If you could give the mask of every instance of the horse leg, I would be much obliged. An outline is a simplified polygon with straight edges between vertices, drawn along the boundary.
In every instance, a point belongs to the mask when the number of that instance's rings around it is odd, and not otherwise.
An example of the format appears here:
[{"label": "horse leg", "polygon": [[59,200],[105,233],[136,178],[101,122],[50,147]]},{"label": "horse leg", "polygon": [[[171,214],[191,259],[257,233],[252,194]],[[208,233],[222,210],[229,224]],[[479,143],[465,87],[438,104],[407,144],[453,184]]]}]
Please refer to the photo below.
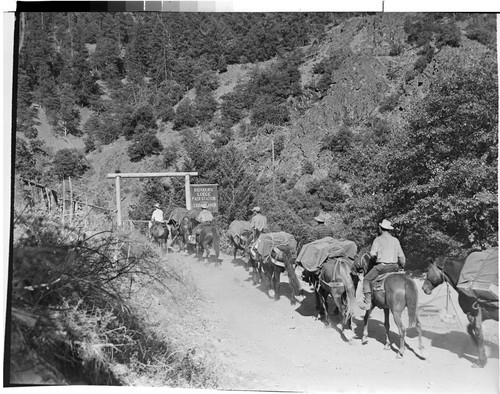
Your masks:
[{"label": "horse leg", "polygon": [[201,251],[202,252],[201,254],[203,259],[205,263],[208,263],[208,259],[210,254],[210,251],[209,246],[207,242],[203,242],[202,244]]},{"label": "horse leg", "polygon": [[[404,354],[405,348],[405,338],[406,330],[402,322],[401,315],[401,311],[393,311],[393,314],[396,325],[397,325],[400,337],[399,351],[397,357],[398,358],[402,358]],[[389,335],[389,333],[387,330],[387,335]]]},{"label": "horse leg", "polygon": [[416,322],[415,326],[417,330],[418,335],[419,347],[420,355],[423,359],[427,358],[426,356],[424,347],[422,343],[421,326],[418,316],[416,318]]},{"label": "horse leg", "polygon": [[[384,314],[384,324],[386,336],[384,350],[390,350],[391,348],[390,335],[389,336],[390,330],[390,324],[389,317],[390,319],[389,312],[390,312],[388,308],[383,308]],[[395,315],[394,311],[393,314]]]},{"label": "horse leg", "polygon": [[274,298],[277,302],[280,298],[280,275],[281,271],[280,271],[279,267],[275,266],[273,268],[273,273],[272,277],[274,292]]},{"label": "horse leg", "polygon": [[484,344],[484,338],[482,324],[482,311],[479,306],[477,310],[477,315],[473,317],[471,324],[472,331],[473,333],[472,337],[477,346],[479,351],[479,355],[478,360],[474,363],[472,365],[473,368],[482,368],[487,364],[487,359]]},{"label": "horse leg", "polygon": [[270,298],[271,282],[272,272],[270,275],[268,271],[267,264],[265,263],[261,263],[260,268],[259,266],[260,270],[261,279],[263,280],[265,288],[266,288],[266,293]]},{"label": "horse leg", "polygon": [[321,289],[317,287],[319,286],[317,284],[315,281],[314,285],[316,304],[316,309],[318,312],[318,319],[324,318],[325,313],[325,309],[323,305],[323,301],[320,292]]},{"label": "horse leg", "polygon": [[247,266],[252,267],[252,277],[253,285],[256,286],[257,284],[257,274],[256,263],[252,258],[250,255],[248,261],[246,264]]},{"label": "horse leg", "polygon": [[337,308],[340,312],[342,325],[342,333],[346,340],[351,343],[353,337],[352,326],[352,317],[349,312],[347,296],[345,290],[339,297],[338,293],[334,298]]},{"label": "horse leg", "polygon": [[374,308],[372,305],[371,309],[367,310],[364,316],[363,321],[364,322],[363,329],[362,344],[364,344],[368,343],[368,323],[371,313]]},{"label": "horse leg", "polygon": [[323,288],[320,284],[318,284],[319,288],[320,297],[323,310],[324,310],[324,314],[323,316],[325,320],[325,326],[330,326],[332,323],[330,319],[330,315],[328,309],[328,291]]}]

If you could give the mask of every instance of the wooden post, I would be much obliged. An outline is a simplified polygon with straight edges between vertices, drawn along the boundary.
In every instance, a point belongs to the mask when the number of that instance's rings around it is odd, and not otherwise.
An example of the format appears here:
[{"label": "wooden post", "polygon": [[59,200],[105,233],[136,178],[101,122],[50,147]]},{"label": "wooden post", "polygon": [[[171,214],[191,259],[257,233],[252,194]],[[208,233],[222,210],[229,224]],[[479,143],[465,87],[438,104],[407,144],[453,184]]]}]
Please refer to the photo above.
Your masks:
[{"label": "wooden post", "polygon": [[121,209],[120,186],[120,178],[145,178],[168,177],[178,177],[185,176],[186,207],[187,209],[191,209],[190,184],[190,176],[198,176],[198,172],[160,172],[158,173],[108,173],[106,178],[115,178],[116,184],[117,213],[117,222],[119,227],[123,225]]},{"label": "wooden post", "polygon": [[69,192],[70,210],[70,223],[74,222],[73,221],[73,210],[74,212],[73,199],[72,186],[71,177],[69,176],[68,175]]},{"label": "wooden post", "polygon": [[191,204],[190,185],[190,175],[186,174],[185,177],[185,189],[186,205],[186,209],[190,210],[191,208]]},{"label": "wooden post", "polygon": [[62,224],[64,227],[65,219],[65,196],[66,198],[65,191],[65,181],[63,177],[62,192]]},{"label": "wooden post", "polygon": [[49,190],[50,189],[46,188],[44,190],[46,194],[47,198],[48,207],[48,211],[51,211],[51,200]]},{"label": "wooden post", "polygon": [[116,194],[117,214],[117,224],[118,228],[121,228],[122,224],[121,202],[120,189],[120,176],[116,176],[115,178]]}]

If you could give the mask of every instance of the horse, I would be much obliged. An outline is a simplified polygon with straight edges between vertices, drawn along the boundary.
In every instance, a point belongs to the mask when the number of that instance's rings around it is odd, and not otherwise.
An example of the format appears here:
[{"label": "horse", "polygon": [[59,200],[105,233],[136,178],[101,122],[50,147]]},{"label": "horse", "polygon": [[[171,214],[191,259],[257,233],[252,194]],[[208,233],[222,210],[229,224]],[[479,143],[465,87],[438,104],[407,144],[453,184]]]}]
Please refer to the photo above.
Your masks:
[{"label": "horse", "polygon": [[167,241],[169,236],[169,230],[168,226],[164,226],[164,224],[160,222],[153,221],[150,231],[151,236],[155,242],[159,245],[160,249],[165,249],[167,245]]},{"label": "horse", "polygon": [[188,249],[189,239],[191,234],[194,227],[191,219],[189,219],[186,215],[180,222],[178,228],[178,238],[180,242],[180,250],[183,250],[187,255]]},{"label": "horse", "polygon": [[274,298],[276,301],[280,299],[280,274],[286,270],[288,275],[290,285],[292,289],[292,294],[291,303],[293,306],[296,302],[296,296],[301,294],[301,290],[300,283],[295,272],[295,265],[293,259],[291,250],[284,250],[278,254],[273,250],[269,256],[265,259],[256,251],[251,251],[248,264],[253,267],[253,281],[254,285],[257,285],[263,275],[266,283],[267,294],[270,298],[269,290],[274,290]]},{"label": "horse", "polygon": [[478,360],[472,364],[472,367],[478,368],[482,368],[487,364],[487,359],[484,344],[484,340],[482,322],[486,320],[491,319],[498,321],[498,301],[494,302],[489,302],[473,297],[467,295],[456,287],[463,267],[467,258],[439,257],[434,262],[430,262],[426,271],[426,278],[423,284],[422,288],[425,294],[431,294],[432,290],[444,282],[449,283],[458,293],[458,298],[459,304],[462,310],[467,316],[469,323],[467,331],[478,348],[479,354]]},{"label": "horse", "polygon": [[[397,358],[403,358],[405,347],[405,338],[406,330],[402,322],[402,313],[405,308],[408,308],[409,324],[409,328],[416,327],[418,335],[420,358],[425,359],[421,335],[421,326],[417,312],[418,296],[418,290],[414,281],[403,273],[398,273],[397,272],[382,275],[385,279],[383,285],[383,289],[379,290],[373,288],[373,284],[378,281],[378,277],[372,284],[372,305],[371,309],[366,311],[364,318],[362,344],[368,343],[368,321],[372,311],[376,307],[383,309],[384,313],[384,324],[386,335],[386,342],[384,349],[388,351],[391,347],[389,332],[390,327],[389,318],[389,312],[392,312],[396,324],[398,328],[400,340]],[[376,262],[372,259],[369,253],[365,253],[355,259],[356,268],[361,271],[366,275]]]},{"label": "horse", "polygon": [[220,242],[220,237],[218,231],[216,227],[212,225],[203,226],[197,238],[197,255],[203,257],[206,251],[205,261],[206,259],[207,261],[210,254],[210,247],[212,246],[215,252],[216,264],[222,264],[219,262]]},{"label": "horse", "polygon": [[351,266],[346,260],[339,258],[327,260],[322,266],[318,275],[313,275],[312,279],[314,287],[316,299],[316,308],[319,312],[319,317],[325,320],[326,325],[331,324],[328,312],[328,306],[327,299],[329,294],[331,295],[336,307],[340,312],[342,320],[342,333],[347,340],[351,343],[352,337],[351,333],[352,329],[352,317],[354,314],[354,307],[356,300],[356,288],[351,276]]}]

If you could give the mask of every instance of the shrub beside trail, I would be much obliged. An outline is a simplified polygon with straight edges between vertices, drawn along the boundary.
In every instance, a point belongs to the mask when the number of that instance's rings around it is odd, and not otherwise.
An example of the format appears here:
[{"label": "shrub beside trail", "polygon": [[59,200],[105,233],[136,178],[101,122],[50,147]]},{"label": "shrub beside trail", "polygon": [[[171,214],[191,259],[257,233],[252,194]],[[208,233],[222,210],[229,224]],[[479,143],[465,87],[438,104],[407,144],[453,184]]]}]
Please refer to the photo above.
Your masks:
[{"label": "shrub beside trail", "polygon": [[61,226],[56,217],[52,217],[46,213],[25,213],[14,218],[14,240],[12,256],[11,321],[10,359],[10,384],[56,384],[147,385],[192,388],[218,388],[218,373],[213,361],[203,355],[203,350],[183,346],[168,337],[169,333],[159,327],[150,324],[148,302],[160,299],[168,319],[175,321],[180,310],[187,310],[196,291],[185,275],[165,258],[161,259],[157,249],[138,232],[117,233],[110,230],[92,233]]}]

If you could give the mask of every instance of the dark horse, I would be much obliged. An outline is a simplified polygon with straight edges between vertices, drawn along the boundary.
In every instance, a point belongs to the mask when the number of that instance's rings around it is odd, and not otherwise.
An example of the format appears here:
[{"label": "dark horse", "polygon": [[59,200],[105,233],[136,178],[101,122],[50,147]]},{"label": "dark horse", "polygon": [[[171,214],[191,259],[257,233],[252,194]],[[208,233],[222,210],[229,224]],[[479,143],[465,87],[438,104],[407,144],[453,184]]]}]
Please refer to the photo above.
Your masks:
[{"label": "dark horse", "polygon": [[355,285],[351,276],[351,265],[343,259],[328,259],[322,266],[318,275],[314,275],[312,279],[314,285],[316,300],[316,307],[319,312],[320,318],[324,318],[327,325],[331,323],[328,312],[328,305],[327,301],[328,295],[331,295],[336,307],[340,312],[342,319],[342,333],[349,342],[352,340],[352,317],[354,313],[354,307],[356,300],[356,294]]},{"label": "dark horse", "polygon": [[180,242],[180,250],[182,250],[186,253],[188,252],[189,238],[191,236],[194,226],[192,221],[189,217],[185,216],[180,222],[177,231],[178,231],[178,235],[177,236]]},{"label": "dark horse", "polygon": [[289,250],[279,251],[282,253],[276,254],[274,250],[270,254],[265,260],[257,251],[252,250],[249,259],[249,263],[253,268],[253,282],[256,285],[264,275],[268,297],[270,297],[269,292],[271,288],[274,292],[274,300],[280,300],[280,276],[282,272],[287,271],[288,277],[292,292],[291,304],[296,304],[296,299],[295,297],[301,294],[301,290],[300,283],[296,275],[294,262],[292,254]]},{"label": "dark horse", "polygon": [[479,353],[478,360],[472,366],[481,368],[485,366],[487,361],[484,345],[484,340],[482,324],[484,320],[492,319],[498,321],[498,309],[499,311],[498,301],[494,302],[483,302],[477,298],[469,296],[457,289],[457,285],[461,271],[465,263],[465,258],[440,257],[429,264],[426,273],[426,280],[424,281],[422,289],[426,294],[430,294],[434,288],[438,286],[444,282],[448,282],[458,293],[458,299],[460,307],[467,316],[469,323],[467,330],[472,339],[478,347]]},{"label": "dark horse", "polygon": [[[203,257],[207,260],[210,254],[210,247],[214,248],[216,260],[216,264],[220,264],[219,260],[220,244],[220,236],[216,227],[212,225],[207,225],[202,227],[200,233],[197,237],[197,255]],[[205,252],[206,256],[204,257]]]},{"label": "dark horse", "polygon": [[[389,311],[393,313],[394,320],[398,328],[400,338],[399,349],[397,358],[403,357],[405,346],[405,338],[406,330],[402,322],[402,311],[408,307],[409,327],[416,327],[418,333],[419,343],[420,357],[424,358],[420,323],[417,312],[418,296],[418,290],[414,281],[403,273],[390,273],[386,275],[382,290],[373,289],[373,285],[378,281],[378,278],[372,282],[372,308],[365,312],[362,342],[365,345],[368,341],[368,321],[371,313],[376,306],[384,310],[384,325],[386,333],[386,343],[384,349],[388,351],[391,347],[389,332],[390,327],[389,318]],[[373,266],[374,262],[369,253],[363,253],[356,263],[365,276]]]},{"label": "dark horse", "polygon": [[153,222],[150,231],[151,236],[155,242],[159,245],[162,250],[166,248],[167,244],[167,240],[169,236],[169,230],[167,226],[160,222]]}]

